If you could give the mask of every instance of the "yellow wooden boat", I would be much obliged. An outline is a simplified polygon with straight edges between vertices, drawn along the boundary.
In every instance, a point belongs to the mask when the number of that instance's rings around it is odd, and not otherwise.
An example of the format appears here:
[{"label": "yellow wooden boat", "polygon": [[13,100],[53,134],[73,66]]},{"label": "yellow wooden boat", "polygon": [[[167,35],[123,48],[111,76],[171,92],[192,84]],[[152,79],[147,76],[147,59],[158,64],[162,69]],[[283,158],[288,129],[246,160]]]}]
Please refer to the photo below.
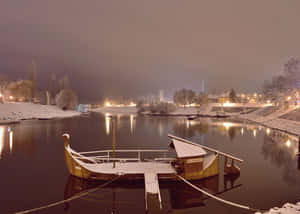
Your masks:
[{"label": "yellow wooden boat", "polygon": [[210,177],[219,174],[219,160],[222,155],[225,159],[225,163],[224,170],[225,174],[239,174],[240,170],[235,163],[244,161],[233,156],[202,145],[197,144],[192,142],[172,135],[168,135],[171,141],[170,147],[174,149],[173,152],[169,150],[107,150],[84,152],[75,152],[70,146],[70,137],[67,133],[63,135],[65,140],[64,147],[64,155],[67,168],[70,174],[79,178],[90,180],[110,180],[118,176],[122,179],[145,179],[146,184],[146,176],[151,183],[151,179],[173,180],[177,180],[179,175],[188,180],[197,180]]}]

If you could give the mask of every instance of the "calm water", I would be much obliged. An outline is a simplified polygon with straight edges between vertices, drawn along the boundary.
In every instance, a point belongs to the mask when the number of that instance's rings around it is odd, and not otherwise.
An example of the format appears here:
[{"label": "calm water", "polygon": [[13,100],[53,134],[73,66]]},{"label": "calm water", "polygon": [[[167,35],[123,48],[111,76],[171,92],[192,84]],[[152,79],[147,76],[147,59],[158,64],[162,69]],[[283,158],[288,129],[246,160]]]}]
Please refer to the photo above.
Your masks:
[{"label": "calm water", "polygon": [[[137,117],[133,115],[117,116],[117,148],[121,149],[136,148],[143,148],[166,149],[168,145],[167,133],[171,133],[237,156],[245,160],[241,166],[241,176],[232,178],[225,178],[221,176],[197,183],[212,192],[219,193],[222,198],[257,208],[264,209],[276,206],[281,206],[285,202],[295,202],[300,199],[300,172],[296,155],[298,151],[298,139],[290,136],[254,125],[217,120],[188,121],[184,118]],[[71,145],[75,150],[82,151],[105,149],[111,149],[111,139],[110,120],[99,114],[93,114],[92,116],[50,121],[25,121],[21,125],[5,126],[0,126],[0,168],[1,172],[0,183],[1,194],[0,195],[1,213],[10,213],[33,208],[64,199],[77,192],[93,186],[93,184],[83,182],[68,175],[63,157],[63,141],[60,135],[65,132],[71,134]],[[119,185],[113,185],[81,199],[40,212],[43,213],[145,213],[144,187],[143,182]],[[176,184],[161,183],[161,192],[163,203],[162,213],[249,213],[249,212],[222,204],[193,191],[180,183]]]}]

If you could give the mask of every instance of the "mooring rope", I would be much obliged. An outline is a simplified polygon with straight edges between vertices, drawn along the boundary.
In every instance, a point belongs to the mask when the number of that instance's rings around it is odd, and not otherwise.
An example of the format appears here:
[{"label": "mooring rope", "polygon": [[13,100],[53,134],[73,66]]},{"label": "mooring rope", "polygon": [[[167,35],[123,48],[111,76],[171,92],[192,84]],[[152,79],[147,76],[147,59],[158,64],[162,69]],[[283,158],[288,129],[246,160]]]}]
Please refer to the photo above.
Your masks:
[{"label": "mooring rope", "polygon": [[118,176],[101,185],[83,192],[77,194],[67,199],[56,202],[40,207],[28,210],[16,212],[15,214],[23,214],[32,213],[41,210],[49,208],[63,204],[67,202],[74,201],[72,200],[78,199],[87,195],[91,193],[95,192],[100,189],[115,181],[121,177],[122,176]]},{"label": "mooring rope", "polygon": [[248,206],[243,205],[228,201],[218,197],[205,191],[191,183],[181,176],[179,175],[176,176],[181,179],[184,182],[193,188],[214,199],[226,204],[236,207],[252,211],[257,212],[261,212],[263,211],[258,209],[252,208]]}]

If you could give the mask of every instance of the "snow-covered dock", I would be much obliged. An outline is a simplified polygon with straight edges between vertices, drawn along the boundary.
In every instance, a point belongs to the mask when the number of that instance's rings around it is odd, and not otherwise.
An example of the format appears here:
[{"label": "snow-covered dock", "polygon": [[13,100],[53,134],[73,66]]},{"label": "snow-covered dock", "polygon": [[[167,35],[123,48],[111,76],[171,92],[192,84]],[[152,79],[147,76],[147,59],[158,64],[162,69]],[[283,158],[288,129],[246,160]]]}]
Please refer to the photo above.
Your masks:
[{"label": "snow-covered dock", "polygon": [[162,208],[161,202],[160,187],[159,189],[158,175],[153,171],[151,172],[147,172],[144,174],[145,186],[145,194],[146,210],[150,209],[151,210],[158,210]]}]

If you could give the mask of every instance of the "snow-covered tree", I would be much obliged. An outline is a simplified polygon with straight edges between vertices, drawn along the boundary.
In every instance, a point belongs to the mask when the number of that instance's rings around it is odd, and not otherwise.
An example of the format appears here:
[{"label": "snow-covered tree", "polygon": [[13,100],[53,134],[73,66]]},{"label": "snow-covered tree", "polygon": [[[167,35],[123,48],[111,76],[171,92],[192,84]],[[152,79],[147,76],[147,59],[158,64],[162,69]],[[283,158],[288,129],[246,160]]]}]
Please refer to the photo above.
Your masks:
[{"label": "snow-covered tree", "polygon": [[15,82],[11,82],[6,88],[6,92],[5,96],[13,96],[13,99],[16,100],[28,101],[32,100],[33,96],[32,92],[33,90],[33,85],[32,81],[28,80],[22,80]]},{"label": "snow-covered tree", "polygon": [[237,102],[238,102],[238,98],[235,91],[233,90],[235,89],[231,89],[229,93],[229,98],[230,102],[234,103]]},{"label": "snow-covered tree", "polygon": [[56,105],[62,109],[65,110],[75,110],[78,104],[78,98],[76,94],[70,89],[63,89],[65,90],[61,90],[56,96]]},{"label": "snow-covered tree", "polygon": [[181,89],[181,90],[175,92],[174,96],[173,97],[174,103],[186,106],[187,105],[188,105],[194,102],[196,97],[196,93],[192,90],[185,89]]}]

